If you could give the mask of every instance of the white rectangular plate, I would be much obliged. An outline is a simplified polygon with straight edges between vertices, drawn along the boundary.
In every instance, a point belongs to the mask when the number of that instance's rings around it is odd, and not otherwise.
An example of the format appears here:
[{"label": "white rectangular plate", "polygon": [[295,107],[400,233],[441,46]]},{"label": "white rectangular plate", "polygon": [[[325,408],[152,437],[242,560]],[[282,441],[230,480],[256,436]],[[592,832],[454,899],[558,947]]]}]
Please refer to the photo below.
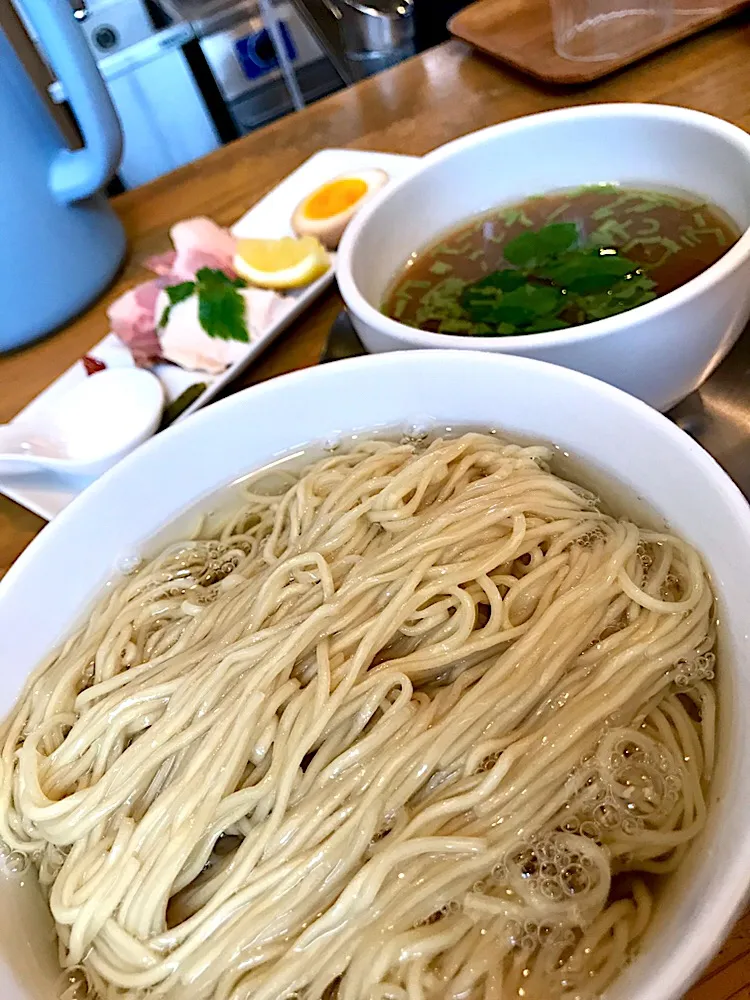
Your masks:
[{"label": "white rectangular plate", "polygon": [[[381,168],[395,180],[414,170],[418,158],[376,152],[329,149],[317,153],[291,174],[243,216],[231,229],[239,237],[277,238],[292,234],[291,218],[295,208],[306,195],[339,174],[366,168]],[[207,388],[177,419],[182,419],[209,402],[292,323],[334,280],[334,266],[326,274],[308,287],[288,293],[275,323],[249,345],[245,357],[218,376],[184,370],[174,365],[160,364],[154,370],[162,382],[168,400],[173,401],[192,385],[206,382]],[[91,481],[66,478],[50,473],[33,473],[28,475],[0,478],[0,492],[49,521],[64,509]],[[61,396],[77,382],[86,378],[82,362],[77,362],[17,415],[13,421],[32,418],[36,427],[44,426],[45,413],[50,413]],[[109,334],[87,353],[111,367],[133,366],[131,354],[114,335]]]}]

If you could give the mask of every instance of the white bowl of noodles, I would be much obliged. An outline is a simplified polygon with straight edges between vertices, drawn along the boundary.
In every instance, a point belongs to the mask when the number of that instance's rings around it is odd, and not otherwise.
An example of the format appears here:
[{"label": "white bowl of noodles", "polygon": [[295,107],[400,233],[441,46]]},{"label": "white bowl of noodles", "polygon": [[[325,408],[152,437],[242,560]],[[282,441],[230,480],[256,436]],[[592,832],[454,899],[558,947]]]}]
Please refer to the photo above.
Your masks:
[{"label": "white bowl of noodles", "polygon": [[[360,359],[289,375],[231,397],[154,439],[91,487],[35,540],[0,584],[0,709],[4,715],[0,805],[3,884],[0,896],[0,995],[5,1000],[80,1000],[94,981],[101,997],[276,1000],[281,997],[416,998],[588,995],[607,987],[607,1000],[678,1000],[716,950],[744,901],[750,876],[750,804],[743,792],[750,761],[746,566],[750,565],[750,511],[736,488],[702,448],[646,405],[584,375],[525,359],[432,350]],[[55,933],[29,857],[38,864],[62,942],[57,956]],[[233,514],[218,491],[272,464],[262,478],[233,487]],[[612,513],[602,515],[590,493],[565,483],[562,474],[596,490]],[[57,648],[15,709],[25,680]]]}]

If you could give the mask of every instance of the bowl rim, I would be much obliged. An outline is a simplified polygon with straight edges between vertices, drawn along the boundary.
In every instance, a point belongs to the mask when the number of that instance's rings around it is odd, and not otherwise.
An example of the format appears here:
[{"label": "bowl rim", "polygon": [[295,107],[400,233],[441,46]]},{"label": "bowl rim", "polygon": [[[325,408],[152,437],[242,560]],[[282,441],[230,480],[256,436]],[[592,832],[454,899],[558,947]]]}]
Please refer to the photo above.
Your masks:
[{"label": "bowl rim", "polygon": [[606,337],[656,319],[700,296],[750,259],[750,225],[745,227],[736,243],[715,262],[695,277],[662,296],[612,317],[558,331],[516,335],[474,337],[423,331],[386,316],[362,294],[353,276],[352,263],[360,236],[376,217],[382,206],[404,187],[417,183],[423,172],[440,165],[465,150],[491,141],[499,136],[535,130],[549,123],[604,118],[611,119],[638,117],[647,120],[685,124],[732,145],[745,156],[750,171],[750,135],[728,121],[707,113],[674,105],[625,102],[585,105],[537,113],[502,122],[467,134],[438,147],[425,155],[417,169],[384,188],[355,217],[345,231],[336,259],[336,277],[341,295],[354,317],[391,338],[422,348],[467,349],[467,342],[478,342],[477,350],[506,353],[522,352],[533,345],[541,349],[565,346]]}]

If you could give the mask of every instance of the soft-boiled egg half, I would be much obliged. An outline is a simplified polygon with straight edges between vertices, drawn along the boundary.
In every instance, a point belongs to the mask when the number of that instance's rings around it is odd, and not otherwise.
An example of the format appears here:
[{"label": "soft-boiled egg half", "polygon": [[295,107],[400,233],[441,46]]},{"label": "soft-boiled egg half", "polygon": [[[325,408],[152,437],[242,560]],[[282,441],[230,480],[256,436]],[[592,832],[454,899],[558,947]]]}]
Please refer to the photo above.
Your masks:
[{"label": "soft-boiled egg half", "polygon": [[328,182],[306,197],[295,210],[292,219],[293,230],[300,236],[315,236],[329,250],[336,249],[348,224],[363,204],[383,187],[389,179],[386,173],[379,169],[366,169],[337,177]]}]

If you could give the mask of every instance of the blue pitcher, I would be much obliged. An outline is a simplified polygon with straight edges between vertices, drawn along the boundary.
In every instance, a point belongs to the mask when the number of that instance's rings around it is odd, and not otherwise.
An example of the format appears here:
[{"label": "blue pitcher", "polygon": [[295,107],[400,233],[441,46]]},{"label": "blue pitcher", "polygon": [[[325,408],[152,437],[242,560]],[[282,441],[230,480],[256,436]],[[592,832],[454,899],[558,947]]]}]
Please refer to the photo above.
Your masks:
[{"label": "blue pitcher", "polygon": [[122,151],[122,135],[114,107],[81,30],[74,18],[69,0],[24,0],[24,7],[63,86],[84,139],[84,148],[71,152],[41,95],[28,77],[6,35],[0,30],[0,352],[16,348],[53,331],[90,305],[115,276],[125,252],[125,237],[121,224],[100,191],[116,171]]}]

